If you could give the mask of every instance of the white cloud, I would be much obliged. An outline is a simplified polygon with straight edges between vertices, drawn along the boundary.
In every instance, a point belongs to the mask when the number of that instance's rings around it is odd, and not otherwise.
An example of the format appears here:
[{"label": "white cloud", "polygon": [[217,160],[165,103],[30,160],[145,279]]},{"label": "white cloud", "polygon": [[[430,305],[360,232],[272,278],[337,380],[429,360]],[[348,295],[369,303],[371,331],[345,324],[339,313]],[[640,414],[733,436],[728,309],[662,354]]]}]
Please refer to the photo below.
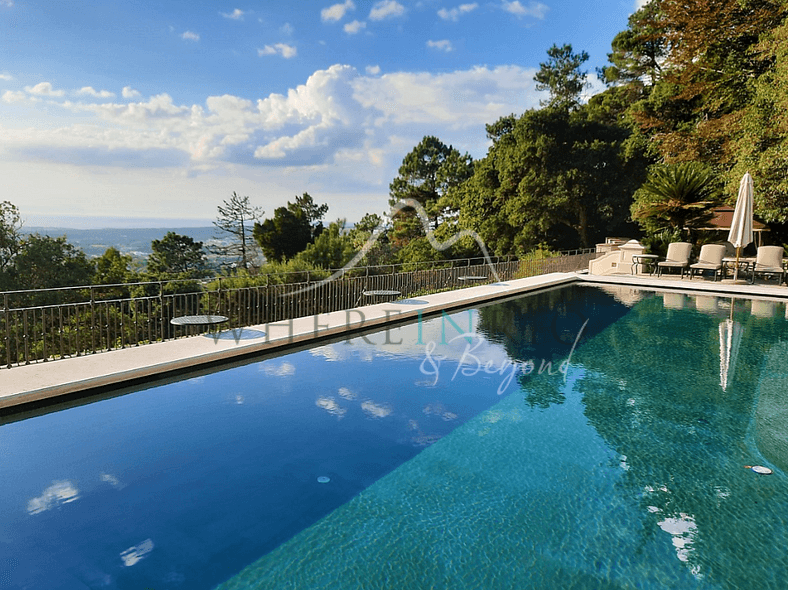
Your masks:
[{"label": "white cloud", "polygon": [[14,5],[13,1],[11,0],[0,0],[0,6],[11,7]]},{"label": "white cloud", "polygon": [[470,3],[468,4],[462,4],[455,8],[449,9],[441,8],[437,13],[439,17],[445,20],[450,20],[456,22],[458,21],[461,15],[469,13],[478,8],[478,3]]},{"label": "white cloud", "polygon": [[526,8],[517,0],[512,1],[502,0],[502,8],[506,11],[518,17],[531,16],[543,20],[550,7],[538,2],[531,2]]},{"label": "white cloud", "polygon": [[134,89],[129,86],[125,86],[122,90],[122,97],[129,99],[133,98],[137,98],[141,96],[140,92]]},{"label": "white cloud", "polygon": [[181,35],[182,39],[190,41],[199,41],[200,37],[199,34],[195,33],[191,31],[186,31]]},{"label": "white cloud", "polygon": [[342,19],[348,11],[355,10],[355,4],[351,0],[347,0],[343,3],[339,4],[335,4],[321,10],[321,20],[324,22],[336,22]]},{"label": "white cloud", "polygon": [[295,30],[293,26],[289,23],[285,23],[285,24],[281,26],[279,30],[282,34],[287,35],[289,36],[293,34]]},{"label": "white cloud", "polygon": [[[128,85],[118,100],[101,100],[87,96],[70,100],[19,94],[32,114],[0,127],[0,172],[9,194],[31,194],[25,206],[28,215],[119,215],[116,203],[123,203],[121,215],[141,217],[173,217],[189,202],[189,217],[215,218],[216,196],[227,190],[227,178],[233,178],[238,191],[252,195],[267,212],[306,190],[330,204],[332,217],[360,218],[363,212],[385,210],[389,185],[404,157],[425,135],[433,135],[478,159],[485,155],[489,143],[483,127],[503,116],[538,106],[540,95],[534,89],[534,70],[515,66],[481,67],[438,74],[405,72],[383,73],[375,66],[365,72],[343,64],[320,70],[283,93],[257,96],[207,96],[198,102],[180,103],[164,92],[143,98]],[[115,194],[111,202],[99,195]]]},{"label": "white cloud", "polygon": [[228,19],[237,20],[243,20],[243,15],[244,17],[245,12],[237,8],[235,8],[232,13],[226,13],[220,12],[219,14],[224,17]]},{"label": "white cloud", "polygon": [[436,49],[442,51],[446,52],[450,52],[453,50],[453,46],[449,40],[437,40],[439,41],[428,40],[426,44],[428,47]]},{"label": "white cloud", "polygon": [[649,4],[651,0],[635,0],[634,7],[635,11],[639,10]]},{"label": "white cloud", "polygon": [[26,86],[24,90],[31,94],[41,96],[45,96],[58,97],[62,96],[66,93],[61,90],[53,90],[51,83],[47,82],[42,82],[32,87]]},{"label": "white cloud", "polygon": [[98,98],[111,98],[115,96],[115,94],[109,91],[105,90],[97,91],[92,87],[86,86],[77,91],[77,95],[85,95],[92,96]]},{"label": "white cloud", "polygon": [[405,8],[395,0],[381,0],[372,7],[369,16],[370,20],[377,21],[404,15]]},{"label": "white cloud", "polygon": [[380,73],[381,69],[378,65],[374,65],[376,66],[366,66],[365,70],[367,74],[371,75],[376,76]]},{"label": "white cloud", "polygon": [[359,32],[366,27],[366,23],[362,21],[355,20],[351,22],[346,24],[345,24],[343,28],[346,33],[351,34],[355,34]]},{"label": "white cloud", "polygon": [[297,56],[297,48],[283,43],[278,43],[272,46],[266,44],[263,49],[258,49],[258,56],[279,55],[287,59]]},{"label": "white cloud", "polygon": [[[512,66],[493,68],[482,67],[441,74],[403,72],[381,75],[376,65],[365,75],[346,65],[336,65],[315,72],[303,83],[283,94],[274,94],[255,100],[229,95],[207,97],[202,104],[177,104],[166,92],[146,99],[131,99],[132,88],[124,88],[124,102],[66,101],[48,103],[48,127],[1,128],[3,159],[20,167],[25,161],[65,163],[83,168],[112,167],[129,175],[134,169],[166,182],[155,170],[171,170],[173,174],[202,174],[265,168],[273,186],[281,186],[284,198],[293,190],[293,183],[338,195],[387,193],[386,189],[403,157],[425,134],[432,134],[480,158],[488,148],[483,125],[513,112],[520,112],[539,103],[533,80],[534,70]],[[18,97],[7,92],[2,99],[7,102]],[[338,197],[346,207],[351,197]]]},{"label": "white cloud", "polygon": [[0,80],[10,81],[14,78],[9,74],[5,73],[0,73]]},{"label": "white cloud", "polygon": [[21,102],[26,100],[27,96],[24,92],[20,91],[6,91],[2,96],[2,101],[8,103]]}]

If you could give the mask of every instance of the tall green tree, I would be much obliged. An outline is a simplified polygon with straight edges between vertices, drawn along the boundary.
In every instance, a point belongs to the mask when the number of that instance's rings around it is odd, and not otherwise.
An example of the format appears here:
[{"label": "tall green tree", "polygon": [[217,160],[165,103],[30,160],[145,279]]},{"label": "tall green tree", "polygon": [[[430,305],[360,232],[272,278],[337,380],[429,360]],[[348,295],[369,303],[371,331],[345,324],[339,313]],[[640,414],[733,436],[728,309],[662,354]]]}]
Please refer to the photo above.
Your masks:
[{"label": "tall green tree", "polygon": [[[441,199],[448,195],[472,175],[473,169],[473,159],[467,154],[463,155],[455,148],[446,145],[435,136],[425,136],[413,150],[406,155],[396,177],[390,185],[390,197],[389,202],[392,207],[405,200],[412,199],[424,207],[434,230],[445,216],[451,214],[453,202]],[[396,246],[404,246],[410,240],[424,236],[422,224],[413,208],[404,208],[394,216],[392,235]]]},{"label": "tall green tree", "polygon": [[586,58],[585,53],[574,54],[570,46],[554,47],[549,51],[551,59],[535,77],[551,91],[551,99],[544,109],[528,111],[519,117],[507,116],[487,126],[488,138],[493,142],[486,157],[476,163],[473,176],[458,189],[456,200],[459,205],[458,226],[476,231],[490,249],[499,254],[524,254],[542,244],[554,249],[589,247],[605,236],[623,231],[627,226],[631,196],[644,179],[647,161],[640,146],[630,146],[631,129],[624,117],[630,95],[627,89],[611,88],[585,105],[579,102],[586,74],[579,69]]},{"label": "tall green tree", "polygon": [[316,238],[323,231],[323,226],[322,221],[329,209],[328,204],[317,204],[309,194],[305,192],[300,196],[295,196],[295,203],[287,202],[287,208],[294,213],[300,213],[309,225],[312,239]]},{"label": "tall green tree", "polygon": [[635,81],[639,74],[648,75],[644,70],[658,71],[655,82],[644,98],[631,105],[630,114],[654,149],[654,154],[665,161],[704,161],[720,171],[728,169],[738,160],[737,141],[742,135],[744,114],[753,100],[758,80],[773,68],[774,55],[764,60],[762,42],[785,21],[788,5],[782,0],[696,0],[688,3],[677,0],[654,0],[632,16],[628,30],[617,36],[610,59],[614,64],[605,70],[607,79],[641,84],[643,79]]},{"label": "tall green tree", "polygon": [[0,290],[10,289],[12,279],[11,274],[14,264],[14,260],[18,253],[21,245],[21,233],[22,221],[17,207],[7,200],[0,202]]},{"label": "tall green tree", "polygon": [[273,218],[267,218],[261,223],[256,222],[253,231],[254,238],[269,261],[278,261],[290,259],[303,250],[323,231],[322,219],[328,209],[328,204],[317,205],[308,193],[304,193],[301,197],[297,197],[294,203],[288,202],[286,207],[280,207],[275,210]]},{"label": "tall green tree", "polygon": [[298,254],[297,258],[318,268],[327,269],[337,269],[342,267],[350,261],[356,253],[353,243],[353,239],[345,229],[346,222],[343,218],[329,224],[329,226],[312,243],[307,245],[306,249]]},{"label": "tall green tree", "polygon": [[612,52],[607,55],[611,65],[601,68],[600,78],[610,85],[633,84],[651,86],[661,78],[663,67],[668,50],[668,43],[665,33],[665,27],[661,10],[661,2],[652,0],[629,17],[627,29],[617,34],[612,41]]},{"label": "tall green tree", "polygon": [[224,200],[217,208],[219,214],[213,224],[220,232],[232,235],[232,241],[230,245],[215,249],[219,253],[226,256],[238,256],[242,268],[248,269],[250,256],[250,249],[254,243],[252,236],[253,226],[248,226],[249,222],[258,221],[263,214],[262,208],[252,206],[248,196],[241,197],[234,191],[229,199]]},{"label": "tall green tree", "polygon": [[183,278],[199,278],[207,276],[209,272],[207,266],[206,254],[202,242],[197,242],[193,238],[170,231],[160,240],[152,240],[151,245],[151,253],[148,258],[147,271],[157,278],[172,278],[175,274]]},{"label": "tall green tree", "polygon": [[90,285],[95,271],[94,266],[82,250],[68,243],[65,236],[55,238],[34,233],[27,236],[22,240],[20,249],[14,260],[14,289],[46,289],[60,287]]},{"label": "tall green tree", "polygon": [[769,32],[755,49],[761,59],[773,65],[753,82],[753,98],[744,110],[742,120],[742,133],[735,143],[735,163],[725,175],[726,183],[726,193],[732,196],[736,194],[738,185],[745,172],[749,171],[753,176],[755,184],[755,202],[757,212],[765,221],[788,225],[788,18],[778,27]]},{"label": "tall green tree", "polygon": [[132,278],[132,272],[131,268],[132,260],[132,256],[123,254],[116,247],[110,247],[99,257],[95,259],[95,274],[93,278],[93,284],[101,285],[118,284],[129,282]]},{"label": "tall green tree", "polygon": [[540,69],[535,75],[536,89],[542,91],[548,90],[551,97],[546,101],[539,101],[544,106],[568,110],[576,108],[580,103],[582,93],[589,85],[587,81],[587,72],[580,69],[583,64],[590,58],[587,52],[574,53],[571,44],[566,44],[560,47],[554,44],[547,52],[549,57],[547,61],[540,64]]}]

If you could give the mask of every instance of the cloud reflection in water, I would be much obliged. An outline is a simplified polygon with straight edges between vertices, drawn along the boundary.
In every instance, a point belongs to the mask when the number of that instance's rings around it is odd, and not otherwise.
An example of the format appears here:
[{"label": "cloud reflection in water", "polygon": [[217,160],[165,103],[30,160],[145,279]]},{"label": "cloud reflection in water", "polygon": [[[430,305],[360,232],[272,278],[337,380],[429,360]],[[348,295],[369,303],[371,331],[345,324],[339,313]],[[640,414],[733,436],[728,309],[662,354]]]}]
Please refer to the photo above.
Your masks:
[{"label": "cloud reflection in water", "polygon": [[32,498],[28,503],[27,510],[30,515],[38,514],[40,513],[74,501],[80,498],[79,491],[70,481],[54,481],[49,487],[45,489],[41,496]]}]

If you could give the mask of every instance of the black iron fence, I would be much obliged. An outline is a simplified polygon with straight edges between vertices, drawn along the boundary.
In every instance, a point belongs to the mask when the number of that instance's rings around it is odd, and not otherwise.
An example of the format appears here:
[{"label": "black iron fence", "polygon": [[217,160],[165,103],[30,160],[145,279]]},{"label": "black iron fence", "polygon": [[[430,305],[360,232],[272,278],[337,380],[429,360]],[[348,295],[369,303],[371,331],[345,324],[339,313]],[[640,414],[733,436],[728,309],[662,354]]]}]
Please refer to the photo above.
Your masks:
[{"label": "black iron fence", "polygon": [[207,281],[181,280],[111,285],[96,285],[44,290],[0,292],[0,369],[135,346],[196,334],[206,328],[173,326],[170,319],[188,315],[220,315],[228,317],[227,328],[235,328],[277,322],[293,318],[348,309],[375,302],[374,291],[392,291],[405,298],[492,282],[498,277],[502,281],[555,272],[569,272],[584,269],[595,255],[593,249],[558,253],[553,257],[524,259],[494,258],[490,265],[484,258],[421,263],[417,265],[353,268],[327,281],[328,273],[303,272],[290,275],[264,275],[240,278],[218,278]]}]

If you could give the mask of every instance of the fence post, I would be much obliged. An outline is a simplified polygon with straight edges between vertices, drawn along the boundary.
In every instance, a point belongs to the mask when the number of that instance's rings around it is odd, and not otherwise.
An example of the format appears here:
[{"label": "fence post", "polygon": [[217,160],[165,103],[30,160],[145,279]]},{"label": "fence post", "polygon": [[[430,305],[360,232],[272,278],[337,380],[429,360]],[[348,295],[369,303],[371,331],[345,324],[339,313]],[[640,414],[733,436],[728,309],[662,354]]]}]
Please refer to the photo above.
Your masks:
[{"label": "fence post", "polygon": [[[95,339],[95,303],[94,290],[92,285],[90,288],[90,300],[91,322],[90,330],[91,338],[91,349],[94,354],[96,352]],[[77,348],[79,348],[79,337],[78,320],[78,316],[77,318]]]},{"label": "fence post", "polygon": [[160,314],[160,328],[161,338],[162,342],[166,340],[165,334],[164,315],[163,285],[163,281],[159,280],[159,292]]},{"label": "fence post", "polygon": [[7,292],[4,296],[4,305],[5,327],[5,338],[4,338],[6,350],[6,358],[7,368],[11,369],[11,351],[10,328],[10,311],[8,295]]}]

